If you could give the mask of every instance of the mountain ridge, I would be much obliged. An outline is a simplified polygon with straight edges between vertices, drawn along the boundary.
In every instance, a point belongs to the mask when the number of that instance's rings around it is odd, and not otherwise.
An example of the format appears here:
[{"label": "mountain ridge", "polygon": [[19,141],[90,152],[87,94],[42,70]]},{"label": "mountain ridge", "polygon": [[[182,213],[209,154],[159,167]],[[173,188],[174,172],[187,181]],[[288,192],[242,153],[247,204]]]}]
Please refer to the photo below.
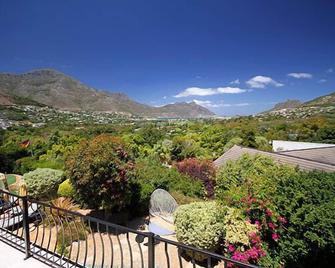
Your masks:
[{"label": "mountain ridge", "polygon": [[319,107],[326,106],[334,106],[335,104],[335,92],[332,92],[332,93],[325,95],[320,96],[308,101],[304,102],[294,99],[289,99],[283,102],[280,102],[274,105],[274,107],[262,113],[272,112],[281,110],[286,109],[291,109],[307,107],[311,107],[315,106]]},{"label": "mountain ridge", "polygon": [[77,111],[96,111],[121,113],[138,116],[151,117],[168,117],[187,118],[210,117],[216,115],[205,107],[192,103],[181,103],[169,104],[159,107],[154,107],[134,101],[125,94],[120,92],[109,92],[92,88],[77,80],[61,72],[51,69],[37,69],[20,74],[0,73],[0,104],[5,105],[15,104],[15,98],[23,98],[40,104],[49,106],[60,110]]}]

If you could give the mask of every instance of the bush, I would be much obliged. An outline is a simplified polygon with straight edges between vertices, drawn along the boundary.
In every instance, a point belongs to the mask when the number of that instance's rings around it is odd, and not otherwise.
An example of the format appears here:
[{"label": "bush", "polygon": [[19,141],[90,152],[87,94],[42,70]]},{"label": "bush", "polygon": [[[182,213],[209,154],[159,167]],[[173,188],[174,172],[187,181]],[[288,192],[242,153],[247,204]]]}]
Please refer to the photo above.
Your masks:
[{"label": "bush", "polygon": [[40,199],[47,198],[51,198],[56,195],[59,184],[63,181],[63,171],[46,168],[39,168],[35,170],[28,173],[24,174],[23,178],[28,188],[28,192],[30,196]]},{"label": "bush", "polygon": [[280,249],[279,254],[280,258],[284,260],[286,267],[330,267],[335,261],[335,184],[335,173],[309,172],[311,173],[302,172],[298,178],[281,180],[278,184],[276,193],[274,198],[280,212],[288,221],[288,227],[286,231],[281,233],[282,238],[279,242]]},{"label": "bush", "polygon": [[224,227],[221,220],[222,216],[220,212],[220,208],[218,206],[215,202],[196,202],[189,204],[180,206],[175,213],[175,218],[176,234],[178,241],[182,242],[188,245],[191,245],[198,248],[214,251],[218,249],[222,238],[224,234]]},{"label": "bush", "polygon": [[131,199],[131,182],[134,176],[132,159],[126,150],[125,146],[120,139],[106,135],[101,135],[89,140],[83,140],[68,158],[66,162],[66,170],[72,184],[76,190],[76,198],[84,205],[96,209],[120,210],[128,205]]},{"label": "bush", "polygon": [[144,213],[148,211],[150,196],[155,189],[159,188],[167,190],[167,191],[177,193],[178,197],[185,196],[195,198],[202,198],[204,193],[203,187],[201,182],[195,181],[189,177],[185,175],[181,174],[174,168],[169,168],[162,165],[158,159],[154,158],[148,158],[144,159],[139,159],[136,163],[135,167],[136,175],[136,179],[137,189],[138,195],[134,197],[133,203],[136,204],[137,210],[141,210],[140,213]]},{"label": "bush", "polygon": [[[261,156],[250,157],[246,155],[238,160],[227,163],[218,173],[216,195],[221,203],[242,209],[245,216],[253,223],[257,223],[263,248],[269,254],[258,263],[264,266],[279,266],[283,264],[287,267],[304,267],[308,266],[327,267],[335,262],[335,212],[335,173],[305,172],[290,167],[277,164],[271,159]],[[247,258],[246,254],[237,257]]]},{"label": "bush", "polygon": [[214,196],[214,187],[215,183],[214,180],[215,174],[215,170],[212,164],[212,162],[205,160],[201,160],[194,158],[190,158],[179,162],[175,165],[180,173],[187,175],[194,179],[201,181],[204,185],[204,186],[206,193],[206,197],[209,198],[213,198]]},{"label": "bush", "polygon": [[59,185],[58,190],[57,192],[58,196],[63,197],[73,198],[75,194],[75,190],[69,179],[67,179]]},{"label": "bush", "polygon": [[218,170],[216,183],[215,194],[219,201],[226,205],[230,205],[230,204],[240,200],[245,197],[250,196],[262,199],[271,199],[276,191],[277,182],[286,178],[296,178],[299,173],[295,168],[278,164],[271,159],[271,158],[260,155],[251,156],[247,154],[245,154],[236,161],[229,161]]}]

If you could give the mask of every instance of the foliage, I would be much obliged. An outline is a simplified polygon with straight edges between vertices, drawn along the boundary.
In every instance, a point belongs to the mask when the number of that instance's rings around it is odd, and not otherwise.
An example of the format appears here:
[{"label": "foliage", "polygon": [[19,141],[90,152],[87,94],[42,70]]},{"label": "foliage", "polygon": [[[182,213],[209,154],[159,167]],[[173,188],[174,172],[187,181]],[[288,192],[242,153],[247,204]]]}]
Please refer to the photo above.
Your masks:
[{"label": "foliage", "polygon": [[[318,172],[303,172],[293,168],[276,164],[272,160],[258,156],[253,157],[245,155],[241,159],[229,163],[218,172],[216,194],[221,204],[232,206],[241,209],[245,217],[252,223],[258,225],[259,238],[266,255],[258,261],[264,266],[279,266],[283,264],[288,267],[322,266],[326,267],[334,262],[335,242],[335,234],[334,230],[335,218],[334,210],[335,206],[335,174],[330,174]],[[245,253],[238,257],[245,258]]]},{"label": "foliage", "polygon": [[241,145],[243,141],[243,139],[239,137],[235,137],[233,138],[226,143],[224,147],[224,152],[228,151],[231,148],[235,145]]},{"label": "foliage", "polygon": [[278,211],[286,218],[289,224],[287,229],[281,233],[282,238],[279,242],[280,250],[279,254],[280,258],[284,260],[287,267],[304,267],[308,266],[329,267],[335,262],[335,228],[335,173],[309,172],[311,173],[302,172],[299,177],[295,178],[282,179],[278,184],[274,199],[278,207]]},{"label": "foliage", "polygon": [[28,193],[35,198],[41,199],[53,197],[57,193],[58,185],[62,182],[63,178],[63,171],[46,168],[39,168],[35,170],[28,173],[24,174],[23,178],[28,188]]},{"label": "foliage", "polygon": [[199,145],[194,139],[186,137],[177,137],[172,140],[171,158],[173,160],[180,161],[186,158],[190,158],[199,156],[201,153],[201,149]]},{"label": "foliage", "polygon": [[293,178],[297,177],[299,173],[295,168],[278,164],[274,162],[271,158],[260,155],[251,156],[245,153],[242,157],[235,161],[229,161],[218,170],[215,193],[217,198],[223,203],[228,205],[232,202],[238,201],[242,198],[250,195],[257,198],[266,199],[271,199],[276,190],[276,182],[285,178]]},{"label": "foliage", "polygon": [[164,189],[170,192],[174,192],[178,196],[181,201],[185,199],[181,197],[199,198],[203,197],[204,192],[203,187],[201,182],[195,181],[189,177],[180,173],[174,168],[170,168],[162,165],[158,159],[151,157],[153,158],[138,159],[135,166],[136,178],[135,182],[137,185],[137,189],[138,195],[134,197],[133,203],[137,203],[136,204],[137,209],[143,209],[145,212],[148,208],[149,204],[150,196],[155,189],[159,188]]},{"label": "foliage", "polygon": [[203,199],[198,197],[193,197],[187,196],[181,193],[182,192],[173,191],[169,193],[172,195],[172,196],[176,201],[178,205],[182,205],[191,203],[203,201]]},{"label": "foliage", "polygon": [[73,198],[75,194],[75,190],[69,179],[67,179],[61,183],[58,188],[57,194],[59,195],[57,196],[64,197]]},{"label": "foliage", "polygon": [[226,243],[231,244],[240,244],[244,246],[250,246],[250,244],[249,237],[251,233],[256,233],[257,231],[257,227],[249,222],[242,218],[241,215],[240,211],[234,208],[228,208],[225,216],[223,220],[223,224],[225,232],[225,239]]},{"label": "foliage", "polygon": [[70,210],[72,211],[77,210],[79,209],[78,205],[75,204],[71,198],[64,197],[60,197],[51,201],[52,205],[58,208],[60,208],[66,210]]},{"label": "foliage", "polygon": [[99,209],[99,208],[120,210],[128,205],[131,199],[131,187],[130,183],[134,176],[133,167],[133,162],[124,145],[121,140],[107,135],[101,135],[89,140],[83,140],[67,159],[66,164],[67,175],[76,190],[78,200],[89,207]]},{"label": "foliage", "polygon": [[185,174],[197,180],[201,181],[204,185],[206,193],[206,197],[209,198],[213,198],[214,196],[215,174],[215,170],[213,165],[211,161],[205,160],[201,160],[194,158],[189,158],[177,163],[176,166],[179,172],[183,174]]},{"label": "foliage", "polygon": [[218,249],[221,240],[224,234],[223,231],[224,227],[220,219],[222,217],[220,213],[220,209],[215,202],[196,202],[190,204],[179,206],[175,213],[175,217],[176,235],[178,240],[186,244],[194,246],[198,248],[214,251]]},{"label": "foliage", "polygon": [[[223,224],[225,232],[225,240],[224,249],[225,253],[233,259],[239,261],[254,264],[258,264],[262,258],[266,256],[266,251],[264,251],[262,241],[258,233],[259,231],[258,226],[245,219],[242,211],[238,209],[234,208],[227,208],[226,214],[223,220]],[[229,264],[229,267],[233,267],[233,265]]]}]

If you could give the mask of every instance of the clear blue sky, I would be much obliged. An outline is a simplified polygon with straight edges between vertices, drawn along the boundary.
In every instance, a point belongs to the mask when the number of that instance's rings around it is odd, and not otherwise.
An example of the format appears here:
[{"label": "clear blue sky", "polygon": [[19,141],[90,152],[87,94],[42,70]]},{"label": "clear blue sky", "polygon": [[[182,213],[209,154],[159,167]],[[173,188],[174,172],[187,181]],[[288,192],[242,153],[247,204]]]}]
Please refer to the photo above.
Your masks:
[{"label": "clear blue sky", "polygon": [[36,0],[32,1],[0,0],[0,72],[22,72],[39,68],[53,68],[66,73],[95,88],[123,92],[138,101],[153,105],[161,105],[166,103],[195,100],[219,114],[246,114],[258,112],[271,107],[274,103],[290,98],[306,100],[335,91],[335,0],[280,0],[276,1],[266,0],[216,0],[168,0],[132,1]]}]

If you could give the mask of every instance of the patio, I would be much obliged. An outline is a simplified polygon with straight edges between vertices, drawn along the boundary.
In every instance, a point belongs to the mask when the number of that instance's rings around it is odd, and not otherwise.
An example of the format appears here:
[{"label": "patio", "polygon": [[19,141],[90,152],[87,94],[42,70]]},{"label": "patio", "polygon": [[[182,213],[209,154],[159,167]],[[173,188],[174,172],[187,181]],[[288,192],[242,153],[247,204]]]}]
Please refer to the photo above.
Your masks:
[{"label": "patio", "polygon": [[1,241],[0,242],[0,263],[2,268],[23,268],[21,267],[28,268],[47,268],[51,267],[47,265],[36,259],[32,257],[31,257],[26,260],[24,260],[25,256],[26,255],[22,252],[16,249]]}]

